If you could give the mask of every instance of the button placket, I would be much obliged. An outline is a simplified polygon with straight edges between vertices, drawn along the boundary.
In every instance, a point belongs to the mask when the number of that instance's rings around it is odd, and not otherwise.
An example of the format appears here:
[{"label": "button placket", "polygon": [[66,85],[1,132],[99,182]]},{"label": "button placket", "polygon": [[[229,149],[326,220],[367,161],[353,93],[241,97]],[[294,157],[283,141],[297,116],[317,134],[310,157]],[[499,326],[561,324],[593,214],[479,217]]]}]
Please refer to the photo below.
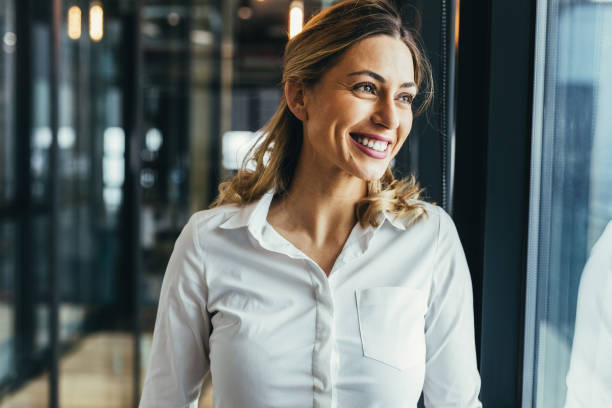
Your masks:
[{"label": "button placket", "polygon": [[334,387],[337,383],[339,367],[339,357],[335,327],[335,320],[332,324],[332,336],[331,340],[332,344],[331,372],[332,386],[332,394],[331,407],[333,408],[337,407],[337,394]]},{"label": "button placket", "polygon": [[307,262],[312,272],[311,276],[314,289],[314,295],[316,303],[316,331],[312,365],[314,390],[313,402],[313,406],[317,408],[328,408],[333,406],[333,386],[335,378],[332,360],[335,353],[334,303],[328,278],[318,265],[309,260]]}]

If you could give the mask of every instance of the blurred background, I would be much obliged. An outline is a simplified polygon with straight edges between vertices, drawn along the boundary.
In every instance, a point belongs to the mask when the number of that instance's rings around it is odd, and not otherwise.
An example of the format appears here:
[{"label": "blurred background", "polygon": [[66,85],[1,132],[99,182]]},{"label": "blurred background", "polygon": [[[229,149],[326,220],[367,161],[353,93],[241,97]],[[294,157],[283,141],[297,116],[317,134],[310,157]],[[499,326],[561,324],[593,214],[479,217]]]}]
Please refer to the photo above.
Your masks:
[{"label": "blurred background", "polygon": [[[207,207],[216,195],[218,182],[233,175],[246,151],[279,103],[282,55],[287,39],[310,15],[334,3],[326,0],[0,0],[0,337],[0,407],[137,407],[148,358],[161,282],[175,239],[192,213]],[[455,219],[472,272],[479,363],[483,381],[482,398],[485,405],[497,407],[560,407],[565,399],[565,377],[571,351],[578,284],[590,249],[612,215],[612,73],[612,2],[605,1],[550,0],[503,2],[397,0],[407,24],[419,32],[434,70],[435,101],[428,113],[416,119],[408,144],[392,165],[397,175],[415,174],[426,190],[426,197],[444,207]],[[207,378],[199,406],[212,408],[212,391]]]},{"label": "blurred background", "polygon": [[[0,131],[0,405],[4,407],[129,407],[137,403],[146,368],[162,277],[175,240],[192,212],[206,208],[216,195],[218,182],[234,174],[246,151],[279,103],[282,53],[291,32],[299,32],[305,18],[333,3],[329,1],[243,0],[177,0],[41,1],[1,0],[0,5],[0,79]],[[408,154],[399,161],[408,168]],[[441,189],[433,176],[436,192]]]}]

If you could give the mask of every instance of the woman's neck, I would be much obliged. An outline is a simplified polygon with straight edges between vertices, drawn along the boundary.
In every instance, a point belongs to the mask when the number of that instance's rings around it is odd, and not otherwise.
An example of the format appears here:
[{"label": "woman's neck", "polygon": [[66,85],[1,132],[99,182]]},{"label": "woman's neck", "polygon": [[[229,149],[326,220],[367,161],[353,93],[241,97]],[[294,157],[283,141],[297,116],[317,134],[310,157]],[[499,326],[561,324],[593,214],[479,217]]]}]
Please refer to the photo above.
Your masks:
[{"label": "woman's neck", "polygon": [[287,233],[297,234],[308,237],[314,247],[321,247],[330,242],[344,242],[357,221],[354,209],[357,202],[366,195],[366,182],[330,166],[326,167],[312,161],[299,161],[290,189],[286,195],[275,199],[272,204],[268,216],[268,221],[275,227]]}]

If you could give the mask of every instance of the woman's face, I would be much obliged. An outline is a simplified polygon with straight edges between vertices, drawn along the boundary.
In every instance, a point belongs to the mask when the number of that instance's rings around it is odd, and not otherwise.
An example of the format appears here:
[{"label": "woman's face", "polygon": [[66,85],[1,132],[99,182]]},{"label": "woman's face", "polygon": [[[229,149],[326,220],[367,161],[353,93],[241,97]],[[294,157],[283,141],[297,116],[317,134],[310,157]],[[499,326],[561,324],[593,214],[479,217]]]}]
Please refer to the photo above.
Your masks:
[{"label": "woman's face", "polygon": [[317,84],[303,91],[303,106],[305,115],[301,116],[304,132],[304,143],[313,154],[318,166],[330,164],[332,167],[364,180],[373,180],[382,177],[391,160],[398,152],[410,132],[413,118],[412,103],[417,91],[414,81],[414,70],[411,52],[402,41],[386,35],[381,35],[364,39],[347,50],[338,63],[325,73]]}]

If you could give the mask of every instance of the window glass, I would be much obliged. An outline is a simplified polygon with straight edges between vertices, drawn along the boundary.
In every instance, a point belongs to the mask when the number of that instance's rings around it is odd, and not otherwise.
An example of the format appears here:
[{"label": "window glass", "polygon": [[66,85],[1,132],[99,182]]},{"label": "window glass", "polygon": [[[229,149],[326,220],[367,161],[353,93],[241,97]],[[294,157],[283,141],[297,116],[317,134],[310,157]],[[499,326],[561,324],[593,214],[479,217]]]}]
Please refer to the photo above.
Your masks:
[{"label": "window glass", "polygon": [[48,242],[50,231],[49,215],[38,215],[32,218],[31,231],[31,245],[29,249],[32,259],[38,260],[31,264],[33,278],[35,283],[31,289],[33,294],[34,304],[33,316],[29,317],[33,320],[34,328],[33,339],[28,339],[33,343],[32,352],[42,356],[47,352],[50,344],[50,338],[49,315],[51,294],[49,289],[50,277],[49,272],[50,254]]},{"label": "window glass", "polygon": [[[208,206],[216,195],[218,182],[233,175],[257,132],[272,115],[279,104],[282,56],[287,39],[290,4],[302,9],[304,18],[333,2],[329,0],[284,1],[200,0],[121,2],[61,0],[58,66],[51,66],[52,2],[42,2],[34,8],[18,7],[18,19],[28,40],[19,44],[14,36],[16,0],[0,1],[0,207],[0,405],[8,407],[49,406],[50,353],[53,310],[51,281],[59,282],[59,405],[87,406],[102,401],[105,407],[131,406],[140,392],[134,386],[134,373],[144,378],[162,278],[175,241],[191,214]],[[14,120],[17,102],[16,83],[29,85],[30,94],[20,107],[31,118],[16,131]],[[58,167],[53,169],[50,157],[52,141],[51,114],[58,109]],[[21,55],[30,68],[15,72],[15,47],[24,47]],[[29,168],[25,185],[16,188],[16,168]],[[201,407],[212,406],[210,386],[201,401]],[[59,192],[58,212],[53,211],[54,185]],[[18,140],[30,149],[17,155],[16,148]],[[140,243],[140,253],[133,253],[130,243]],[[136,357],[135,340],[141,348],[140,362]],[[19,381],[10,383],[4,380],[15,373]],[[138,175],[135,188],[131,175]],[[139,158],[129,164],[134,152]]]},{"label": "window glass", "polygon": [[0,259],[0,384],[10,377],[14,377],[16,373],[15,358],[16,351],[15,344],[16,339],[14,331],[15,323],[15,279],[17,268],[17,256],[18,250],[15,239],[17,232],[16,223],[0,221],[0,253],[5,254]]},{"label": "window glass", "polygon": [[[49,30],[44,21],[45,7],[38,7],[24,20],[24,8],[16,1],[3,1],[0,6],[0,126],[0,353],[0,405],[4,407],[35,406],[47,406],[49,381],[43,373],[49,362],[49,312],[48,273],[49,251],[48,207],[44,196],[48,190],[48,147],[51,142],[47,116],[44,111],[49,106],[47,80],[48,68],[48,52],[47,41]],[[27,103],[38,96],[39,100],[30,106],[22,106],[22,112],[29,109],[32,119],[29,130],[20,127],[24,124],[16,122],[18,104]],[[31,94],[25,97],[16,90],[24,80],[31,81]],[[30,65],[31,69],[16,70],[18,53],[22,63]],[[30,167],[30,175],[17,174],[17,170]],[[32,176],[31,185],[17,185],[18,180],[28,180]],[[16,148],[19,144],[31,147],[29,153]],[[20,137],[24,134],[30,135],[29,142]],[[17,20],[22,30],[17,33]]]},{"label": "window glass", "polygon": [[[14,1],[5,1],[0,4],[0,79],[0,139],[0,210],[14,203],[15,195],[15,173],[16,165],[15,161],[16,149],[14,134],[14,107],[11,103],[14,97],[15,88],[14,81],[16,41]],[[16,223],[4,219],[0,214],[0,348],[0,384],[4,383],[7,379],[15,375],[15,276],[17,269],[17,243],[15,238],[17,234]]]},{"label": "window glass", "polygon": [[49,25],[41,21],[34,21],[31,34],[32,38],[31,44],[32,48],[32,118],[30,163],[31,179],[30,191],[34,202],[41,205],[49,202],[50,194],[50,150],[52,139],[50,120],[49,52],[48,51],[50,30]]},{"label": "window glass", "polygon": [[612,86],[612,3],[605,2],[549,0],[539,2],[534,108],[531,209],[526,321],[525,374],[524,406],[545,407],[612,406],[612,326],[604,323],[612,321],[612,260],[601,262],[603,252],[610,259],[612,243],[603,233],[612,218]]},{"label": "window glass", "polygon": [[[52,22],[51,3],[27,10],[19,8],[20,23],[29,31],[30,41],[21,43],[24,59],[30,63],[32,70],[13,73],[19,80],[31,84],[31,97],[22,102],[31,113],[29,153],[12,159],[30,168],[30,184],[23,187],[25,197],[19,197],[24,206],[1,216],[10,219],[11,223],[0,221],[0,405],[8,407],[49,406],[49,384],[51,361],[52,294],[50,284],[53,272],[51,250],[57,247],[57,267],[60,358],[59,365],[59,405],[89,406],[94,401],[103,401],[106,407],[130,406],[135,396],[133,377],[134,342],[129,285],[131,273],[119,256],[127,238],[124,218],[125,165],[124,94],[133,90],[124,77],[125,68],[135,59],[131,44],[137,40],[133,33],[124,35],[137,13],[134,4],[67,1],[62,3],[59,37],[58,80],[54,85],[51,78],[50,37]],[[58,167],[55,173],[50,161],[52,108],[58,111]],[[0,132],[0,169],[4,170],[5,147],[15,156],[16,133]],[[52,181],[57,184],[59,200],[56,224],[51,206]],[[7,108],[17,104],[13,94],[0,101]],[[58,104],[51,103],[52,86],[57,86]],[[5,186],[4,173],[0,173],[0,196]],[[0,113],[1,127],[9,111],[2,109]],[[5,98],[5,81],[0,84],[0,97]],[[0,54],[0,67],[6,67],[5,54]],[[6,175],[8,182],[15,183],[16,174]],[[12,343],[18,351],[7,354]],[[57,239],[57,246],[49,244],[51,239]],[[0,24],[5,24],[4,16],[0,13]]]},{"label": "window glass", "polygon": [[15,165],[16,146],[14,136],[14,115],[15,109],[14,104],[9,102],[13,100],[15,93],[15,54],[17,43],[14,9],[14,1],[3,1],[0,5],[0,48],[0,105],[3,109],[0,109],[0,208],[14,198],[15,192]]},{"label": "window glass", "polygon": [[[127,139],[124,116],[126,95],[132,90],[127,68],[134,59],[132,44],[136,39],[128,36],[130,17],[135,14],[135,5],[103,2],[78,2],[63,0],[58,67],[58,186],[59,190],[58,241],[59,323],[59,342],[65,349],[59,365],[59,405],[89,406],[95,400],[103,400],[106,407],[130,406],[134,398],[133,379],[133,319],[130,314],[129,270],[124,261],[128,256],[121,248],[127,248],[128,231],[125,208]],[[84,383],[93,385],[89,388],[77,386]]]}]

